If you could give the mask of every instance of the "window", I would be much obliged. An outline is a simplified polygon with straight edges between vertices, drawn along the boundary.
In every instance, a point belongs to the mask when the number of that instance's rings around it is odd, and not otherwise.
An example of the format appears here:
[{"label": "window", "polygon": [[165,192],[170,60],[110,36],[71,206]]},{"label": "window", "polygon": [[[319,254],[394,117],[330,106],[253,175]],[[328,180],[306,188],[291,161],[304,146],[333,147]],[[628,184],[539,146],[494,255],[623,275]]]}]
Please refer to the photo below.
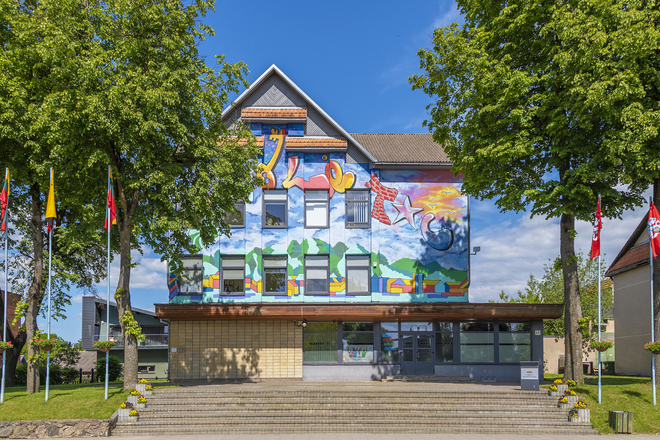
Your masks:
[{"label": "window", "polygon": [[245,278],[244,274],[245,266],[245,256],[221,256],[222,278],[222,295],[244,295]]},{"label": "window", "polygon": [[460,362],[475,363],[494,363],[494,327],[493,323],[479,322],[460,323]]},{"label": "window", "polygon": [[287,295],[287,256],[270,256],[263,256],[264,284],[264,295]]},{"label": "window", "polygon": [[381,362],[386,363],[399,363],[399,355],[398,322],[383,322],[380,324],[381,330]]},{"label": "window", "polygon": [[305,256],[305,294],[318,295],[329,295],[329,256]]},{"label": "window", "polygon": [[138,366],[138,373],[155,373],[155,365],[150,365],[148,366]]},{"label": "window", "polygon": [[372,363],[374,360],[374,346],[373,323],[369,322],[355,322],[357,323],[344,322],[342,325],[342,363]]},{"label": "window", "polygon": [[531,327],[529,323],[499,323],[499,363],[517,363],[521,361],[531,361],[531,332],[530,334]]},{"label": "window", "polygon": [[328,191],[322,190],[307,190],[305,193],[305,227],[312,228],[329,228],[329,202]]},{"label": "window", "polygon": [[303,362],[308,363],[322,362],[327,363],[338,363],[337,347],[338,335],[338,324],[335,322],[309,322],[303,329]]},{"label": "window", "polygon": [[369,287],[370,283],[370,264],[371,256],[346,256],[346,277],[347,295],[370,295],[370,291]]},{"label": "window", "polygon": [[199,256],[188,256],[182,257],[182,269],[179,277],[179,295],[201,295],[203,288],[203,258],[200,254]]},{"label": "window", "polygon": [[345,195],[346,207],[345,221],[347,228],[370,228],[370,190],[347,190]]},{"label": "window", "polygon": [[439,322],[435,324],[436,328],[436,345],[435,349],[436,363],[442,363],[453,362],[453,324],[446,322]]},{"label": "window", "polygon": [[263,228],[287,228],[288,220],[288,194],[286,190],[263,190]]},{"label": "window", "polygon": [[235,211],[233,212],[227,213],[227,219],[226,221],[229,226],[234,227],[245,227],[245,214],[246,206],[244,202],[234,204]]}]

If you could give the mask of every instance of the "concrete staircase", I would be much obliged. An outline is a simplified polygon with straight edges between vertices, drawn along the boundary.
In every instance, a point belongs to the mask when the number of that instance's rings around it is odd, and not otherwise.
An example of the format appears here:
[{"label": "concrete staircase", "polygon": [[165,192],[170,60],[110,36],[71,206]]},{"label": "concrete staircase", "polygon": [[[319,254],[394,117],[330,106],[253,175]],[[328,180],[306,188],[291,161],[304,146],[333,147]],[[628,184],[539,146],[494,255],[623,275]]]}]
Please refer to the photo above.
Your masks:
[{"label": "concrete staircase", "polygon": [[335,383],[327,385],[320,383],[310,386],[305,383],[290,383],[284,386],[222,385],[211,385],[161,389],[149,398],[148,408],[141,411],[138,423],[118,423],[112,436],[216,434],[301,434],[324,433],[363,433],[380,434],[410,433],[422,434],[445,433],[542,434],[572,435],[597,434],[590,424],[571,423],[567,419],[567,411],[556,408],[556,398],[549,397],[546,392],[519,391],[514,388],[486,390],[484,386],[464,384],[382,383]]}]

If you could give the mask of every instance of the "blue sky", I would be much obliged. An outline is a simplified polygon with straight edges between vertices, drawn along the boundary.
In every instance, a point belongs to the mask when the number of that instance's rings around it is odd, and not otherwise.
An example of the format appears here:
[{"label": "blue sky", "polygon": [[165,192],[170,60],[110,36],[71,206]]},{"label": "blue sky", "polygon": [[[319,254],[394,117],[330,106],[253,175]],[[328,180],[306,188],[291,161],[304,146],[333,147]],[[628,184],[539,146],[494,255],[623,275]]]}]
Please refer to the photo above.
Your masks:
[{"label": "blue sky", "polygon": [[[462,20],[453,1],[343,1],[326,2],[281,1],[276,3],[259,0],[247,2],[221,2],[202,21],[215,29],[216,34],[200,44],[200,51],[212,66],[215,54],[224,54],[227,62],[246,62],[250,71],[247,80],[253,83],[270,65],[275,64],[349,133],[427,133],[422,123],[428,116],[426,108],[431,99],[419,91],[412,91],[407,78],[420,72],[417,51],[421,48],[430,48],[433,30]],[[481,251],[471,262],[470,302],[486,302],[497,297],[501,289],[511,294],[524,287],[530,273],[542,276],[544,264],[559,255],[559,228],[557,220],[531,219],[527,213],[499,213],[493,202],[482,202],[471,199],[471,246],[481,246]],[[141,264],[131,272],[131,293],[134,307],[153,310],[153,304],[167,302],[166,265],[146,248],[144,256],[133,255]],[[622,220],[604,221],[603,250],[609,262],[613,259],[645,212],[642,208],[625,214]],[[72,292],[72,305],[67,308],[68,320],[53,322],[52,331],[74,342],[81,337],[81,292]],[[591,225],[579,221],[576,248],[589,253]],[[116,288],[118,267],[116,262],[111,271],[111,292]],[[106,289],[104,283],[97,288],[104,298]],[[46,329],[45,320],[39,320],[39,328]]]}]

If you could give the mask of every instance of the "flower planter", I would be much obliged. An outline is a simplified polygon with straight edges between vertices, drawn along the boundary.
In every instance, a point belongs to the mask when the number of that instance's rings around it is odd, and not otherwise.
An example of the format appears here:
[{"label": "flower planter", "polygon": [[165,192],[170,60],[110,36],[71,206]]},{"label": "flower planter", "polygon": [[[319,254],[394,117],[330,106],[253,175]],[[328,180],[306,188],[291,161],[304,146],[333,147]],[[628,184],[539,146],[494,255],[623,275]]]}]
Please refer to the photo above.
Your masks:
[{"label": "flower planter", "polygon": [[136,390],[140,391],[143,395],[144,394],[146,390],[146,385],[148,384],[137,384],[136,386]]},{"label": "flower planter", "polygon": [[567,399],[567,404],[569,404],[572,409],[573,405],[573,404],[577,403],[579,399],[580,398],[576,395],[577,396],[565,396]]},{"label": "flower planter", "polygon": [[590,423],[590,409],[588,408],[579,408],[581,409],[577,409],[579,422],[584,423]]},{"label": "flower planter", "polygon": [[580,422],[580,418],[578,417],[568,416],[568,420],[571,422],[575,423],[579,423]]},{"label": "flower planter", "polygon": [[556,387],[557,387],[557,391],[561,393],[561,395],[568,389],[568,385],[564,384],[557,384]]},{"label": "flower planter", "polygon": [[99,352],[100,351],[104,353],[106,353],[110,351],[112,347],[108,346],[103,346],[99,348]]},{"label": "flower planter", "polygon": [[595,349],[599,352],[604,352],[608,350],[608,348],[597,348]]},{"label": "flower planter", "polygon": [[660,350],[655,350],[651,351],[652,354],[656,355],[660,355]]},{"label": "flower planter", "polygon": [[128,420],[126,421],[131,422],[138,422],[139,416],[128,416],[127,418]]},{"label": "flower planter", "polygon": [[559,402],[558,407],[563,410],[567,410],[570,409],[569,404],[567,403],[560,403]]},{"label": "flower planter", "polygon": [[0,354],[2,354],[5,350],[5,349],[0,347]]},{"label": "flower planter", "polygon": [[137,409],[145,409],[147,405],[146,403],[137,403],[136,406]]},{"label": "flower planter", "polygon": [[145,390],[143,393],[144,397],[153,395],[153,391],[151,390]]},{"label": "flower planter", "polygon": [[552,397],[560,397],[564,394],[558,391],[554,391],[550,390],[549,392],[548,390],[548,395]]},{"label": "flower planter", "polygon": [[121,407],[118,411],[118,422],[125,422],[129,421],[129,412],[132,410],[128,408],[122,409]]},{"label": "flower planter", "polygon": [[127,397],[127,401],[133,404],[134,406],[137,405],[137,401],[140,396],[134,396],[130,395]]},{"label": "flower planter", "polygon": [[48,345],[41,347],[41,350],[46,351],[44,352],[48,352],[52,350],[52,345]]}]

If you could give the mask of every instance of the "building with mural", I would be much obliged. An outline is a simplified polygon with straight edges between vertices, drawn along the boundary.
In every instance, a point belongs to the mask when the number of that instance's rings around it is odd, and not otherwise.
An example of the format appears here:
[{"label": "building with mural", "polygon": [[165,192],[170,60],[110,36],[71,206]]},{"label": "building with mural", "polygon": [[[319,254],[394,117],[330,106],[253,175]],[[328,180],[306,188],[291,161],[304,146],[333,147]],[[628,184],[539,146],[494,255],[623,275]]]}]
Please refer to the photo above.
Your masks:
[{"label": "building with mural", "polygon": [[169,303],[156,305],[156,316],[170,321],[170,378],[174,380],[247,378],[366,379],[395,374],[465,375],[519,379],[519,360],[542,360],[542,319],[557,317],[557,306],[472,304],[468,303],[470,250],[469,235],[469,200],[461,191],[462,176],[452,171],[448,156],[429,134],[349,134],[273,64],[223,115],[228,127],[240,121],[250,127],[260,146],[264,187],[255,189],[249,199],[237,205],[231,220],[231,237],[220,236],[211,246],[203,247],[197,231],[190,231],[200,253],[184,258],[185,272],[169,275]]}]

